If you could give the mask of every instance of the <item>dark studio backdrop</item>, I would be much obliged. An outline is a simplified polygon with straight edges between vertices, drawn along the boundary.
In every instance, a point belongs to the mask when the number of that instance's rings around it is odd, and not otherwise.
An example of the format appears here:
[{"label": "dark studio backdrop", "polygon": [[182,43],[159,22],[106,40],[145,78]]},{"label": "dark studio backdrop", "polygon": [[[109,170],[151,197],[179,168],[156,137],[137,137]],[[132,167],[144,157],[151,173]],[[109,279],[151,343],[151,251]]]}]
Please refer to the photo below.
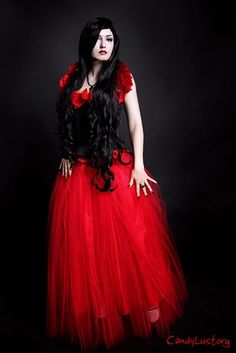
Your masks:
[{"label": "dark studio backdrop", "polygon": [[[76,352],[74,348],[52,341],[45,337],[46,271],[46,226],[48,201],[59,163],[58,142],[55,133],[55,101],[58,90],[58,79],[76,59],[80,32],[83,26],[91,17],[104,16],[113,20],[121,40],[120,58],[127,64],[135,77],[145,133],[144,155],[145,165],[159,182],[167,207],[169,220],[184,270],[190,294],[183,319],[178,319],[171,332],[177,337],[222,338],[230,339],[234,346],[235,306],[235,295],[233,277],[234,239],[235,197],[233,159],[235,135],[235,40],[234,13],[228,2],[220,5],[212,1],[146,1],[139,4],[135,0],[113,2],[109,1],[1,1],[1,115],[1,217],[0,352]],[[132,352],[160,351],[165,352],[201,352],[234,351],[234,348],[181,345],[168,346],[164,341],[153,338],[148,346],[133,339],[112,350]],[[120,133],[130,144],[126,118],[124,114]]]}]

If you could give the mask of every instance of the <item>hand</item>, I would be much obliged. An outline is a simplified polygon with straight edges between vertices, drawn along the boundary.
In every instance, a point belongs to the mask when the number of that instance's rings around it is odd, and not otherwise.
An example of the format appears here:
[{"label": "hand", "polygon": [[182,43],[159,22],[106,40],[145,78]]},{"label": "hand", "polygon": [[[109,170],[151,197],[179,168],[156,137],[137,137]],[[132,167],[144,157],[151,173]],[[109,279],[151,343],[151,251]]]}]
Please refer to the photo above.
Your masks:
[{"label": "hand", "polygon": [[71,167],[71,164],[69,160],[67,159],[62,158],[61,162],[59,166],[59,170],[62,169],[62,176],[65,176],[66,180],[69,173],[70,177],[72,173]]},{"label": "hand", "polygon": [[145,187],[142,187],[143,192],[146,197],[148,196],[147,192],[146,187],[147,186],[150,192],[153,193],[153,191],[148,181],[149,180],[155,183],[157,183],[158,182],[149,176],[147,174],[143,168],[139,169],[136,168],[132,169],[131,178],[130,177],[129,187],[132,187],[134,180],[136,184],[136,189],[137,197],[140,197],[140,184],[145,184]]}]

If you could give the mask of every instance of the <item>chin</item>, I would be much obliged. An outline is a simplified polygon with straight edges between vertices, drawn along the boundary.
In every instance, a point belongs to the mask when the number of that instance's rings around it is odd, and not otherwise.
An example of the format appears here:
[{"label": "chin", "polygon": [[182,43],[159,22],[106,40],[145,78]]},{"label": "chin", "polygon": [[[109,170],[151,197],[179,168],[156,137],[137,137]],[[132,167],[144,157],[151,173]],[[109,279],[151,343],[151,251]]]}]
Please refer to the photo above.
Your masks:
[{"label": "chin", "polygon": [[108,59],[104,59],[106,58],[102,59],[98,58],[100,59],[94,59],[98,62],[102,62],[101,63],[108,61]]},{"label": "chin", "polygon": [[103,61],[107,61],[110,57],[110,55],[105,57],[101,57],[100,55],[95,57],[94,56],[94,60]]}]

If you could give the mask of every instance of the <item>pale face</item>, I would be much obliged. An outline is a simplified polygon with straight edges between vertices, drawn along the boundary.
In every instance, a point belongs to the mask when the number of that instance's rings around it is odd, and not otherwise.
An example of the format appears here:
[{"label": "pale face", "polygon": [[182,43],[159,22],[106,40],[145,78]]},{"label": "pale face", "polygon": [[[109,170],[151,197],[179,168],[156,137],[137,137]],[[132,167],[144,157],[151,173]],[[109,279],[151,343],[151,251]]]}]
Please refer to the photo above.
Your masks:
[{"label": "pale face", "polygon": [[91,53],[93,59],[101,61],[105,61],[109,59],[112,53],[114,45],[114,37],[112,31],[109,29],[102,29],[99,34],[98,39]]}]

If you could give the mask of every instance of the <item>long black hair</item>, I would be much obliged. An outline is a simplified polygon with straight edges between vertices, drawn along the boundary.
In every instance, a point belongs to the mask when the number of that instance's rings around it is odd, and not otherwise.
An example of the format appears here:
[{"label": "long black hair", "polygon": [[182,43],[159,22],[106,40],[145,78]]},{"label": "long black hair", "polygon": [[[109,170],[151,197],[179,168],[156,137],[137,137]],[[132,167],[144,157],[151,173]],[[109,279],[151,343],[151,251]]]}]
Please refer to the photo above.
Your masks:
[{"label": "long black hair", "polygon": [[[126,162],[122,161],[121,157],[123,152],[122,140],[118,137],[118,129],[120,125],[120,118],[121,108],[118,102],[118,97],[116,84],[116,79],[120,61],[119,58],[119,51],[120,41],[117,33],[111,20],[103,17],[98,17],[87,22],[81,32],[79,43],[78,58],[78,62],[71,74],[67,84],[59,95],[56,105],[57,116],[59,121],[58,134],[62,134],[62,130],[65,129],[65,124],[70,124],[76,114],[75,110],[70,101],[70,97],[72,90],[79,90],[82,86],[86,76],[92,67],[92,57],[91,53],[97,41],[100,31],[108,28],[112,31],[114,38],[114,45],[113,50],[109,59],[103,62],[95,87],[93,89],[92,99],[88,111],[88,115],[90,130],[90,155],[89,162],[91,166],[95,167],[97,171],[92,180],[92,184],[100,191],[114,191],[116,187],[112,189],[111,185],[114,179],[114,174],[110,168],[113,163],[112,157],[114,145],[118,147],[118,158],[121,163],[127,164],[132,161]],[[67,153],[71,162],[74,163],[76,159],[76,153],[73,149],[73,135],[71,131],[71,138],[69,137],[67,142]],[[104,181],[104,185],[101,189],[96,181],[99,173]]]}]

